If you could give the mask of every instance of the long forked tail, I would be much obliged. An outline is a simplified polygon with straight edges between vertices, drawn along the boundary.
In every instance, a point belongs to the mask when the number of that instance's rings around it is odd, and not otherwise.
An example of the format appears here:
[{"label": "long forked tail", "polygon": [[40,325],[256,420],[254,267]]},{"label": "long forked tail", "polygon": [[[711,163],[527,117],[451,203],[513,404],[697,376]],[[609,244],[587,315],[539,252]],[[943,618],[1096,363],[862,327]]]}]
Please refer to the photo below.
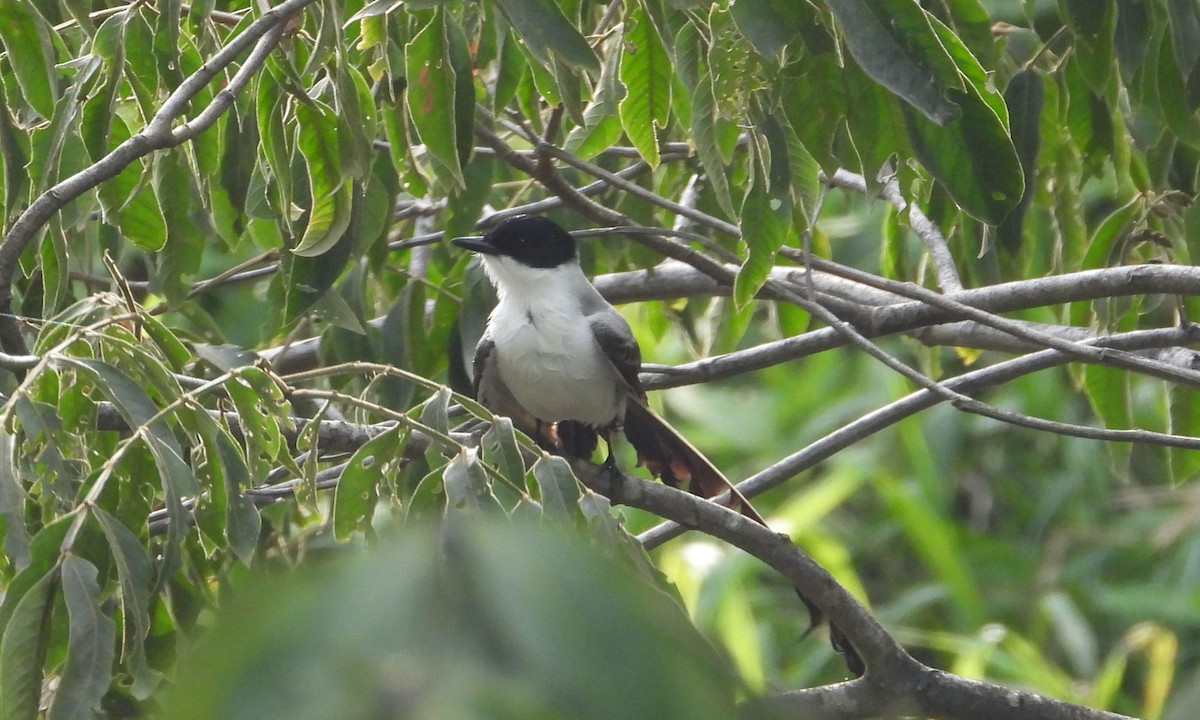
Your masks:
[{"label": "long forked tail", "polygon": [[637,451],[640,464],[648,468],[650,472],[671,486],[684,489],[702,497],[711,498],[728,491],[731,495],[730,505],[758,523],[766,525],[765,520],[736,488],[710,461],[640,399],[631,396],[628,401],[624,421],[624,434]]}]

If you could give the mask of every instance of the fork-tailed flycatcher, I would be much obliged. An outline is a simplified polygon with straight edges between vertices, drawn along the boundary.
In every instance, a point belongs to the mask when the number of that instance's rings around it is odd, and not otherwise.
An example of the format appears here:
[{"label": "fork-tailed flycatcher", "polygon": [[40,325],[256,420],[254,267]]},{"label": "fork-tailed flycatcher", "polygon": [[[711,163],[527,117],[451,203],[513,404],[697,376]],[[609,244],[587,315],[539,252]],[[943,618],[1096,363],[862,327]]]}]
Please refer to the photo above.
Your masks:
[{"label": "fork-tailed flycatcher", "polygon": [[[606,465],[614,469],[611,434],[620,428],[637,451],[640,463],[667,483],[709,498],[727,490],[745,515],[766,526],[763,518],[713,464],[648,407],[639,376],[642,354],[627,322],[587,279],[578,262],[576,240],[550,219],[539,216],[520,216],[502,221],[482,237],[459,237],[451,242],[479,254],[485,271],[497,290],[498,300],[476,349],[473,365],[476,399],[496,414],[510,417],[516,427],[551,449],[575,456],[590,457],[601,434],[609,444]],[[856,675],[864,671],[860,660],[837,627],[831,627],[832,640]],[[821,621],[821,611],[797,588],[814,626]]]},{"label": "fork-tailed flycatcher", "polygon": [[[637,451],[641,463],[666,482],[709,498],[733,487],[707,459],[648,408],[639,376],[641,352],[626,320],[600,294],[584,274],[578,262],[576,240],[550,219],[539,216],[521,216],[504,220],[482,237],[454,238],[453,243],[478,254],[499,298],[476,350],[473,366],[476,398],[493,412],[510,417],[516,426],[544,445],[571,455],[590,457],[599,434],[609,441],[612,433],[620,428]],[[762,519],[736,490],[731,493],[745,513],[758,521]],[[607,465],[614,461],[609,442]]]}]

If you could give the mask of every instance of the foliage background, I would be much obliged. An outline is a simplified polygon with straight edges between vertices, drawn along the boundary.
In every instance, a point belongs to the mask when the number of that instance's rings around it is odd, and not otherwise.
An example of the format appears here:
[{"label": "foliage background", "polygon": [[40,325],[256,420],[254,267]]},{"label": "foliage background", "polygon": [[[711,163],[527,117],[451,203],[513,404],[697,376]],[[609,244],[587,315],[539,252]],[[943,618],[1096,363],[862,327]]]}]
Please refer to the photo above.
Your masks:
[{"label": "foliage background", "polygon": [[[0,495],[6,557],[0,567],[0,717],[84,716],[101,701],[109,714],[152,712],[178,653],[256,568],[279,568],[356,550],[382,528],[468,506],[540,515],[564,487],[560,467],[545,459],[528,474],[512,463],[516,439],[500,430],[479,457],[458,450],[443,383],[465,388],[451,361],[471,346],[485,308],[466,258],[429,233],[470,234],[487,212],[522,206],[595,179],[572,158],[631,174],[638,189],[601,187],[598,209],[577,200],[543,209],[572,229],[612,223],[603,208],[648,226],[672,228],[678,215],[650,196],[680,201],[705,215],[679,225],[706,238],[695,247],[740,269],[730,297],[683,296],[625,306],[649,361],[674,365],[801,333],[820,324],[794,305],[752,300],[788,245],[873,273],[951,292],[955,274],[967,288],[1144,261],[1187,265],[1200,216],[1194,205],[1200,131],[1200,5],[1190,0],[873,2],[675,1],[314,2],[288,23],[277,48],[258,68],[243,54],[182,106],[170,94],[263,12],[242,2],[148,3],[18,0],[0,5],[0,148],[6,240],[0,252],[0,297],[22,322],[7,322]],[[1197,451],[1093,441],[1005,425],[941,405],[865,439],[756,501],[769,519],[864,599],[915,655],[937,667],[1144,717],[1186,717],[1200,687],[1200,536],[1195,532]],[[658,402],[733,479],[745,477],[913,389],[910,383],[856,349],[837,348],[750,374],[664,392]],[[846,673],[818,634],[804,639],[791,589],[745,555],[692,535],[653,552],[702,632],[730,653],[746,694],[837,681]],[[1056,421],[1197,435],[1194,390],[1103,365],[1074,365],[1017,379],[983,398],[1007,410]],[[1012,314],[1024,320],[1110,331],[1173,325],[1195,301],[1188,297],[1141,296],[1037,306]],[[955,272],[939,268],[894,205],[818,181],[840,168],[865,176],[872,195],[884,166],[944,234]],[[1003,358],[969,343],[928,346],[897,336],[879,341],[887,351],[935,377],[950,377]],[[336,494],[326,491],[332,429],[310,419],[402,423],[356,454]],[[607,234],[583,244],[589,275],[636,270],[658,264],[664,246]],[[31,231],[17,221],[49,189],[123,146],[143,153],[65,200]],[[320,335],[319,370],[278,379],[246,354]],[[228,112],[177,143],[157,133],[232,99]],[[418,429],[436,438],[428,453],[397,463],[400,444]],[[532,149],[541,135],[566,152],[554,174]],[[635,510],[619,512],[634,533],[657,521]],[[569,520],[595,530],[598,520],[567,502]],[[225,94],[240,65],[251,69],[236,99]],[[194,528],[184,521],[198,491]]]}]

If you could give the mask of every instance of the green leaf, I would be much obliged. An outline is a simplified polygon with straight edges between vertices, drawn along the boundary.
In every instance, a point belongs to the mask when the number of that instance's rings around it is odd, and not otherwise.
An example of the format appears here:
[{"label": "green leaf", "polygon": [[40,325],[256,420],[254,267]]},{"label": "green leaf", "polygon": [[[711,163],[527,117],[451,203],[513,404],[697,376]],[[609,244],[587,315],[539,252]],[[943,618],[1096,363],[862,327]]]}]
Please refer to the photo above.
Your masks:
[{"label": "green leaf", "polygon": [[586,107],[583,114],[584,124],[572,128],[564,143],[564,149],[582,159],[590,159],[612,146],[620,139],[623,130],[619,119],[610,104],[593,102]]},{"label": "green leaf", "polygon": [[440,172],[459,186],[464,185],[457,139],[457,80],[451,57],[444,11],[439,9],[431,20],[405,47],[407,82],[405,93],[409,114],[417,133]]},{"label": "green leaf", "polygon": [[[120,229],[121,233],[140,248],[152,252],[159,250],[165,245],[167,238],[167,226],[155,195],[149,186],[151,177],[146,160],[138,160],[131,163],[113,178],[99,186],[98,195],[105,221]],[[109,134],[109,145],[110,149],[127,140],[131,134],[127,125],[120,115],[114,115]]]},{"label": "green leaf", "polygon": [[538,485],[543,512],[549,517],[562,522],[574,521],[580,518],[581,511],[578,503],[581,495],[580,485],[566,460],[558,456],[544,456],[535,463],[532,469],[532,473]]},{"label": "green leaf", "polygon": [[345,541],[357,531],[370,532],[373,515],[378,501],[380,484],[396,476],[407,436],[407,428],[397,425],[366,442],[354,452],[340,476],[334,499],[333,514],[334,533],[338,540]]},{"label": "green leaf", "polygon": [[58,566],[54,567],[40,575],[36,582],[23,593],[13,609],[0,639],[0,716],[8,720],[33,720],[37,717],[42,689],[43,667],[50,638],[50,622],[53,609],[53,595],[58,581]]},{"label": "green leaf", "polygon": [[706,176],[720,207],[730,217],[738,217],[734,208],[724,161],[718,141],[716,125],[718,113],[710,75],[706,71],[701,73],[698,84],[693,91],[691,122],[692,135],[698,157],[705,170]]},{"label": "green leaf", "polygon": [[252,485],[250,473],[237,445],[227,433],[222,430],[216,433],[216,443],[220,461],[224,470],[226,510],[225,532],[229,545],[235,556],[245,564],[249,565],[257,548],[261,533],[261,518],[254,501],[243,493]]},{"label": "green leaf", "polygon": [[153,581],[153,569],[145,548],[131,530],[100,507],[92,507],[91,512],[97,520],[106,539],[116,565],[119,585],[123,621],[122,660],[129,668],[134,678],[134,695],[140,698],[146,697],[157,681],[157,675],[150,670],[147,664],[145,650],[145,640],[150,628],[149,606],[150,600],[150,588]]},{"label": "green leaf", "polygon": [[671,98],[671,61],[644,11],[639,4],[626,20],[620,72],[620,78],[626,89],[625,97],[618,103],[622,127],[643,159],[653,168],[659,164],[658,129],[665,127],[669,114]]},{"label": "green leaf", "polygon": [[525,467],[511,419],[497,415],[491,423],[489,428],[480,439],[480,446],[484,460],[498,468],[503,476],[518,487],[524,481]]},{"label": "green leaf", "polygon": [[465,448],[448,462],[443,471],[443,483],[449,509],[477,511],[483,509],[494,509],[499,507],[498,502],[493,494],[484,469],[480,463],[475,448]]},{"label": "green leaf", "polygon": [[59,361],[81,371],[94,380],[97,386],[116,407],[130,428],[135,428],[140,431],[155,460],[164,492],[170,522],[168,536],[159,570],[159,586],[175,572],[179,561],[180,543],[187,530],[187,518],[182,501],[185,496],[195,496],[198,487],[194,474],[184,459],[183,453],[169,425],[163,417],[157,417],[157,408],[140,385],[121,370],[108,363],[96,360],[64,356]]},{"label": "green leaf", "polygon": [[17,603],[49,573],[56,568],[59,559],[61,544],[74,519],[74,515],[64,515],[44,527],[35,534],[30,544],[30,563],[8,582],[3,599],[0,603],[0,635],[7,633],[7,625],[14,613]]},{"label": "green leaf", "polygon": [[1114,48],[1113,41],[1116,24],[1116,6],[1115,2],[1094,3],[1089,0],[1059,0],[1059,5],[1067,24],[1075,35],[1075,41],[1072,47],[1074,54],[1073,62],[1078,62],[1089,85],[1098,95],[1106,95],[1114,63]]},{"label": "green leaf", "polygon": [[97,582],[97,569],[89,562],[69,552],[64,557],[61,568],[63,594],[69,617],[69,631],[66,661],[59,683],[47,714],[47,720],[83,720],[96,717],[100,707],[100,702],[106,693],[112,680],[112,665],[115,654],[115,624],[100,604],[100,589]]},{"label": "green leaf", "polygon": [[1011,252],[1017,252],[1022,245],[1023,223],[1026,211],[1033,196],[1037,167],[1037,161],[1041,146],[1041,117],[1045,99],[1045,82],[1043,76],[1035,68],[1027,68],[1014,75],[1005,91],[1005,100],[1009,110],[1012,139],[1023,169],[1025,187],[1020,202],[997,228],[997,243]]},{"label": "green leaf", "polygon": [[1000,117],[972,91],[949,91],[962,110],[962,115],[946,127],[938,127],[923,116],[906,107],[902,108],[913,150],[922,163],[963,210],[975,218],[991,224],[999,224],[1019,202],[1024,190],[1023,169],[1012,142]]},{"label": "green leaf", "polygon": [[29,545],[30,539],[25,520],[25,506],[28,496],[17,478],[13,454],[15,437],[7,432],[0,431],[0,523],[2,523],[4,540],[3,548],[12,568],[19,571],[25,568],[32,560]]},{"label": "green leaf", "polygon": [[51,37],[52,30],[46,20],[29,0],[7,0],[0,4],[0,40],[3,44],[18,85],[21,91],[20,96],[43,118],[52,118],[58,95],[54,71],[54,43]]},{"label": "green leaf", "polygon": [[781,127],[767,116],[761,123],[763,134],[759,151],[760,163],[770,163],[767,176],[756,178],[745,198],[741,211],[741,223],[742,237],[748,248],[748,256],[739,271],[734,284],[733,299],[737,308],[744,308],[752,301],[773,268],[776,254],[783,245],[796,240],[796,234],[792,222],[792,202],[789,182],[790,174],[787,144]]},{"label": "green leaf", "polygon": [[560,4],[554,0],[496,0],[496,4],[517,33],[535,55],[545,63],[549,63],[549,55],[551,51],[567,62],[587,70],[600,71],[599,62],[586,40],[567,18]]},{"label": "green leaf", "polygon": [[1085,386],[1088,398],[1105,427],[1120,429],[1132,427],[1132,409],[1130,391],[1129,375],[1125,370],[1099,365],[1087,365],[1084,370]]},{"label": "green leaf", "polygon": [[[1200,394],[1193,390],[1181,387],[1167,387],[1169,406],[1169,431],[1176,434],[1200,438]],[[1179,449],[1172,448],[1171,453],[1171,466],[1174,482],[1178,483],[1194,480],[1200,472],[1200,451]]]},{"label": "green leaf", "polygon": [[839,22],[848,48],[856,61],[870,77],[907,102],[930,121],[938,125],[946,125],[961,115],[952,97],[948,97],[948,90],[962,88],[962,83],[949,62],[944,47],[930,26],[927,12],[912,0],[825,0]]},{"label": "green leaf", "polygon": [[352,197],[352,180],[343,174],[340,159],[337,130],[338,126],[337,115],[328,107],[316,102],[295,104],[295,110],[298,128],[298,145],[305,164],[309,183],[310,203],[308,222],[300,242],[292,249],[292,253],[304,257],[319,256],[330,250],[341,238],[350,222]]}]

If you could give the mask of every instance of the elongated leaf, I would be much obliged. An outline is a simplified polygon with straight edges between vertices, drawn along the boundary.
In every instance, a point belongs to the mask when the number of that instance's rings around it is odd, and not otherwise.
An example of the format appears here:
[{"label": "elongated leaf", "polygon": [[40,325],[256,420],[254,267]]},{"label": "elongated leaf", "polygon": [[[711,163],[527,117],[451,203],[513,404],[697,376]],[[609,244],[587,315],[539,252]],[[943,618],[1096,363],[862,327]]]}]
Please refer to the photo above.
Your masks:
[{"label": "elongated leaf", "polygon": [[333,515],[334,533],[339,540],[347,540],[355,531],[370,532],[372,520],[379,493],[379,485],[389,478],[394,478],[398,469],[398,460],[402,453],[407,435],[407,429],[399,425],[376,436],[364,444],[352,455],[339,479],[334,501]]},{"label": "elongated leaf", "polygon": [[51,118],[58,95],[54,74],[54,56],[49,24],[29,0],[7,0],[0,4],[0,40],[3,44],[24,100],[44,118]]},{"label": "elongated leaf", "polygon": [[183,458],[183,453],[167,422],[160,417],[152,421],[158,410],[141,386],[121,370],[103,361],[63,356],[60,361],[80,370],[93,379],[101,390],[117,408],[129,427],[142,429],[142,435],[151,451],[162,482],[170,522],[167,541],[159,570],[158,585],[163,583],[176,571],[180,550],[179,545],[186,530],[187,522],[182,498],[196,494],[198,487],[194,474]]},{"label": "elongated leaf", "polygon": [[741,226],[743,239],[748,249],[748,255],[735,280],[733,297],[737,308],[743,308],[749,304],[762,286],[773,267],[776,254],[785,243],[797,240],[792,221],[792,206],[788,152],[786,141],[780,126],[766,117],[762,124],[764,135],[761,141],[770,157],[759,160],[770,164],[767,176],[756,178],[744,201],[741,212]]},{"label": "elongated leaf", "polygon": [[626,21],[623,51],[620,69],[620,78],[626,89],[626,94],[618,105],[622,126],[643,159],[652,167],[657,167],[659,160],[657,131],[666,125],[670,109],[671,93],[671,62],[647,16],[639,4]]},{"label": "elongated leaf", "polygon": [[1044,80],[1037,70],[1030,68],[1017,73],[1011,80],[1005,92],[1005,99],[1009,109],[1012,138],[1022,166],[1025,186],[1020,202],[998,227],[998,243],[1012,252],[1017,251],[1021,244],[1024,217],[1033,195],[1038,156],[1041,146],[1041,116],[1045,98]]},{"label": "elongated leaf", "polygon": [[914,151],[923,164],[965,212],[985,222],[996,224],[1001,222],[1020,200],[1024,189],[1023,170],[1015,149],[1000,118],[973,92],[951,91],[951,95],[962,109],[962,115],[946,127],[938,127],[919,114],[907,108],[903,108],[909,136]]},{"label": "elongated leaf", "polygon": [[56,568],[59,558],[61,545],[67,531],[74,520],[74,516],[64,515],[46,526],[36,533],[30,543],[30,563],[12,578],[6,589],[3,600],[0,604],[0,635],[6,633],[7,624],[14,613],[17,603],[46,575]]},{"label": "elongated leaf", "polygon": [[693,92],[693,100],[691,118],[692,135],[698,157],[705,170],[706,176],[720,207],[731,217],[738,217],[734,207],[724,161],[718,141],[716,128],[717,114],[716,103],[709,74],[704,72]]},{"label": "elongated leaf", "polygon": [[452,62],[444,13],[439,9],[430,22],[404,47],[408,83],[405,91],[408,110],[414,127],[440,171],[460,187],[465,182],[462,175],[456,130],[457,126],[456,74]]},{"label": "elongated leaf", "polygon": [[58,570],[57,565],[52,571],[43,573],[35,583],[17,601],[0,639],[0,716],[8,720],[34,720],[37,716],[42,687],[43,666],[50,637],[50,622],[53,606],[53,594],[57,586]]},{"label": "elongated leaf", "polygon": [[351,179],[343,175],[338,141],[338,123],[336,113],[326,106],[315,103],[297,103],[295,110],[298,126],[298,146],[303,157],[309,181],[310,203],[308,222],[301,240],[291,252],[301,256],[319,256],[330,250],[342,236],[351,220],[352,186]]},{"label": "elongated leaf", "polygon": [[946,68],[946,52],[931,28],[925,11],[913,0],[825,0],[839,21],[848,47],[855,60],[870,77],[909,103],[934,124],[946,125],[961,114],[948,94],[949,89],[962,87],[961,79]]},{"label": "elongated leaf", "polygon": [[559,3],[554,0],[496,0],[496,4],[517,33],[537,56],[545,62],[549,59],[548,53],[552,51],[562,59],[576,66],[595,71],[600,69],[599,62],[586,40],[565,16]]},{"label": "elongated leaf", "polygon": [[100,507],[93,507],[91,511],[105,536],[117,568],[123,623],[122,658],[134,677],[134,694],[145,698],[156,682],[156,676],[147,666],[145,650],[145,640],[150,628],[149,605],[153,571],[146,549],[130,529]]},{"label": "elongated leaf", "polygon": [[237,445],[227,433],[220,431],[216,435],[217,452],[224,471],[224,480],[226,487],[226,517],[225,530],[230,549],[239,560],[248,565],[251,561],[257,548],[261,533],[261,517],[253,500],[244,494],[244,490],[252,485],[250,473]]},{"label": "elongated leaf", "polygon": [[[237,376],[227,383],[225,387],[237,411],[240,422],[240,429],[246,446],[246,462],[256,477],[264,477],[284,446],[278,419],[271,405],[282,400],[278,396],[278,388],[268,379],[264,382],[265,375],[259,368],[247,367],[239,370]],[[275,386],[276,393],[263,395],[261,390]]]},{"label": "elongated leaf", "polygon": [[17,478],[13,455],[14,437],[9,433],[0,431],[0,519],[3,523],[4,545],[4,553],[15,570],[19,571],[25,568],[32,559],[29,546],[30,538],[25,522],[24,507],[28,497]]},{"label": "elongated leaf", "polygon": [[115,654],[115,623],[100,606],[100,589],[97,583],[97,569],[89,562],[69,552],[63,559],[61,571],[63,594],[69,617],[69,631],[66,662],[46,720],[88,720],[97,717],[101,700],[107,691],[112,679],[112,665]]}]

